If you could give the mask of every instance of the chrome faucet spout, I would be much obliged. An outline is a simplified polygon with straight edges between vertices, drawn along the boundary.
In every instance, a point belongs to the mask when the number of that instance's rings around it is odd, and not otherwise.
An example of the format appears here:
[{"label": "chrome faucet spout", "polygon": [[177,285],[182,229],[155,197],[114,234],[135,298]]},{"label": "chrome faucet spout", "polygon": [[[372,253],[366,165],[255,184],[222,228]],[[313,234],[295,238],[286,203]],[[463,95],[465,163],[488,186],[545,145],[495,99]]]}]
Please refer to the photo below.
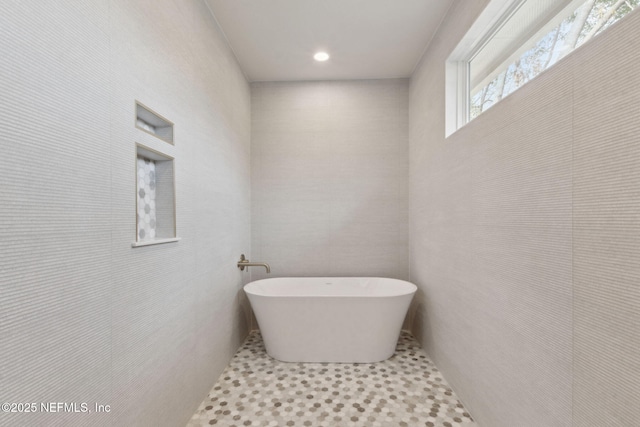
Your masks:
[{"label": "chrome faucet spout", "polygon": [[246,259],[244,254],[241,254],[241,255],[240,259],[237,264],[238,268],[242,271],[247,267],[256,266],[261,266],[266,268],[266,272],[270,274],[270,267],[267,263],[257,262],[251,262],[247,259]]}]

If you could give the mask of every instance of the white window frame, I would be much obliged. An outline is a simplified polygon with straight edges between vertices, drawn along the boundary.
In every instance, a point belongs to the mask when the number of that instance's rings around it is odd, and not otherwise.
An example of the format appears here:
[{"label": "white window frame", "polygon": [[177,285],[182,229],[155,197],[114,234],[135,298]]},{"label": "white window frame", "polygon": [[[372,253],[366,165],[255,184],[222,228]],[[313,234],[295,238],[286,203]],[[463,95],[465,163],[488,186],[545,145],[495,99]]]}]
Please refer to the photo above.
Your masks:
[{"label": "white window frame", "polygon": [[469,102],[470,92],[470,83],[469,62],[485,44],[500,26],[511,16],[513,12],[524,0],[491,0],[448,58],[445,69],[446,99],[445,98],[446,117],[445,136],[447,137],[462,127],[470,121]]},{"label": "white window frame", "polygon": [[[483,11],[448,58],[445,69],[446,86],[445,113],[446,120],[445,127],[445,137],[447,137],[471,121],[470,112],[472,92],[470,63],[476,56],[494,37],[499,31],[528,0],[491,0]],[[547,28],[552,27],[559,17],[563,19],[565,12],[574,10],[587,0],[563,0],[553,4],[554,8],[548,8],[545,12],[550,18],[533,27],[536,32],[534,38]],[[527,43],[532,35],[530,31],[519,39],[515,38],[515,45],[521,45],[525,52]],[[517,57],[519,48],[509,57]],[[486,76],[488,80],[495,70],[491,70]],[[531,11],[528,9],[523,9],[524,14]],[[542,13],[538,15],[524,15],[543,17]],[[505,98],[512,92],[507,92]],[[519,87],[513,90],[517,91]]]}]

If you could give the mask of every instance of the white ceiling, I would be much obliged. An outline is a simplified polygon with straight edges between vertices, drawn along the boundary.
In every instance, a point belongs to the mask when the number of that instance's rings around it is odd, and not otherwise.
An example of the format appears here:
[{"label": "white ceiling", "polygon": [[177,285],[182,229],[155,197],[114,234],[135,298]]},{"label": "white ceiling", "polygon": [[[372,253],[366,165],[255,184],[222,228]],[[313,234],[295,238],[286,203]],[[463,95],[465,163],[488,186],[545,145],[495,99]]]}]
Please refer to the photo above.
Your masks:
[{"label": "white ceiling", "polygon": [[[245,74],[250,81],[279,81],[395,78],[409,77],[453,0],[205,0],[222,28]],[[317,50],[326,50],[332,57],[324,63],[314,61],[312,57]]]}]

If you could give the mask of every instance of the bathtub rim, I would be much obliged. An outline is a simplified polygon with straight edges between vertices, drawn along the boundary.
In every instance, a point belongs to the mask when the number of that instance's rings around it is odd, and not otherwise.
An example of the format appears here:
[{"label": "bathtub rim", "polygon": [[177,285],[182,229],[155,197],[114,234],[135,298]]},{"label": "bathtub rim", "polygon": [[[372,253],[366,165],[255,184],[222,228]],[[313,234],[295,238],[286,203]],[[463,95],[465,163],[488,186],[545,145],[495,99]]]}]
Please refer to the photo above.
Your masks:
[{"label": "bathtub rim", "polygon": [[[259,297],[270,298],[391,298],[412,295],[417,292],[417,285],[407,280],[375,276],[296,276],[292,277],[276,277],[254,280],[244,285],[243,288],[246,294]],[[349,295],[331,294],[327,295],[313,294],[289,294],[285,293],[279,294],[268,294],[254,290],[257,284],[263,284],[266,282],[272,282],[283,279],[292,280],[318,279],[329,280],[342,280],[347,279],[351,280],[364,279],[376,279],[398,283],[402,285],[405,289],[391,294],[384,294],[380,295],[372,294],[361,294]]]}]

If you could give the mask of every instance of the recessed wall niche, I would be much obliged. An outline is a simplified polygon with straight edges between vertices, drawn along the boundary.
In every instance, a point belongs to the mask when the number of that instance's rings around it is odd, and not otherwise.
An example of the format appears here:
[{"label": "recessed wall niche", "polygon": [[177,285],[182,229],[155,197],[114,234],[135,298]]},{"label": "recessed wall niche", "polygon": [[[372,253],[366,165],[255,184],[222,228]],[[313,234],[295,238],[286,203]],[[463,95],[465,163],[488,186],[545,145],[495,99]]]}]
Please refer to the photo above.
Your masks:
[{"label": "recessed wall niche", "polygon": [[141,145],[137,143],[136,148],[136,240],[132,245],[133,247],[172,242],[179,240],[176,235],[175,203],[174,168],[174,158]]},{"label": "recessed wall niche", "polygon": [[157,137],[170,144],[174,144],[173,123],[156,113],[139,102],[136,102],[136,119],[135,126],[141,130]]}]

